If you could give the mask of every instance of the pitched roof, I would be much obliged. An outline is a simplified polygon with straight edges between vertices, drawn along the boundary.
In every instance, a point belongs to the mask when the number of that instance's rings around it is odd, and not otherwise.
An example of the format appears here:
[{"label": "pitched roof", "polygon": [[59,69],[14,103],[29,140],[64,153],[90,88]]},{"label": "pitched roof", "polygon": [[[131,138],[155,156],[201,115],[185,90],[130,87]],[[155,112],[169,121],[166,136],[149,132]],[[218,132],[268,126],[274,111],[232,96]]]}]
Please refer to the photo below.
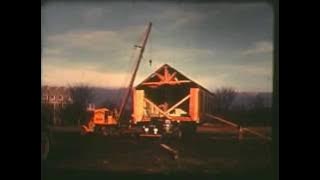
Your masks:
[{"label": "pitched roof", "polygon": [[171,66],[167,64],[165,64],[163,65],[148,76],[141,82],[137,85],[136,84],[136,88],[139,87],[143,86],[143,82],[144,83],[150,80],[155,77],[155,74],[161,72],[166,66],[169,69],[171,69],[171,71],[176,72],[178,76],[182,77],[184,80],[188,80],[195,84],[196,86],[205,91],[214,96],[214,93],[211,92],[207,89],[202,86],[198,83],[193,80],[192,80],[186,76],[182,73],[177,70]]}]

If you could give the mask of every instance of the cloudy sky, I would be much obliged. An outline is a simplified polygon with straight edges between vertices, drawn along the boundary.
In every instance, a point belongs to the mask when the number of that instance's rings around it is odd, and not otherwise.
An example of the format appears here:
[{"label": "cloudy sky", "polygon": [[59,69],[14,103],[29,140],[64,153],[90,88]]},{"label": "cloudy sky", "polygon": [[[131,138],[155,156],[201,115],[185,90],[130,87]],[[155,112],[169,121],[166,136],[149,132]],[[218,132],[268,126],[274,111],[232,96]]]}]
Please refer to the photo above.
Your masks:
[{"label": "cloudy sky", "polygon": [[[119,3],[114,2],[98,3],[79,3],[53,2],[45,4],[42,8],[41,30],[42,34],[42,83],[49,85],[69,85],[83,83],[94,86],[109,87],[121,87],[127,85],[130,77],[134,63],[133,59],[134,45],[138,43],[149,20],[153,23],[149,41],[135,82],[138,83],[164,63],[168,63],[191,79],[212,90],[224,86],[230,86],[240,91],[272,91],[273,37],[273,11],[270,5],[262,3],[235,4],[223,3],[153,3],[128,1]],[[148,62],[149,58],[153,60],[152,67]]]}]

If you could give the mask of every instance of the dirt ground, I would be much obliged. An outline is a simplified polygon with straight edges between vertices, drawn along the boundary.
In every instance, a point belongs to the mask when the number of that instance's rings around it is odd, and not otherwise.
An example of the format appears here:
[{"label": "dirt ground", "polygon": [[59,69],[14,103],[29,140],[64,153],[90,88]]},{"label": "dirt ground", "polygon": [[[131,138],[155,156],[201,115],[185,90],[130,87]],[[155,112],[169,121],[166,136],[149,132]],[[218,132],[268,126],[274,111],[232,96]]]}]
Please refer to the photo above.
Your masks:
[{"label": "dirt ground", "polygon": [[[244,138],[240,141],[238,139],[238,131],[229,127],[220,127],[205,125],[198,128],[196,136],[180,140],[173,140],[149,139],[130,137],[112,137],[90,136],[82,136],[75,130],[62,129],[54,131],[52,148],[48,160],[43,163],[42,179],[95,179],[103,177],[131,177],[135,175],[166,177],[177,175],[184,177],[198,176],[221,177],[220,179],[272,179],[272,154],[271,143],[248,134],[244,134]],[[175,160],[170,152],[159,146],[162,142],[178,152],[178,159]],[[256,131],[269,135],[271,130],[269,127],[256,127]]]}]

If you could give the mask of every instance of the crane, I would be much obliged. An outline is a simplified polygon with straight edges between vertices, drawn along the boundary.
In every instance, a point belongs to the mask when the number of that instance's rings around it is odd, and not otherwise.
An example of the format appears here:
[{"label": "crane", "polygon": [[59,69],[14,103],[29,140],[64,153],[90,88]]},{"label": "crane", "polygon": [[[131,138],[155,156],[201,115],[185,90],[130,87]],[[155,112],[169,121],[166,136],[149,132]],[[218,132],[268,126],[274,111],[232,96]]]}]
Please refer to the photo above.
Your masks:
[{"label": "crane", "polygon": [[144,51],[149,37],[149,35],[151,31],[152,24],[150,21],[147,27],[146,31],[144,34],[142,41],[139,45],[135,45],[135,48],[138,49],[139,53],[137,58],[135,68],[129,84],[129,86],[120,107],[119,114],[117,120],[118,122],[120,118],[121,119],[124,110],[129,98],[130,93],[132,89],[135,78],[141,61],[143,56]]},{"label": "crane", "polygon": [[135,65],[133,73],[131,77],[130,82],[120,105],[119,112],[120,113],[110,111],[109,109],[105,108],[100,108],[98,109],[90,107],[87,110],[92,113],[90,120],[89,120],[87,125],[82,125],[81,129],[81,133],[83,134],[92,133],[96,131],[98,131],[105,135],[112,134],[112,128],[120,123],[120,120],[122,117],[132,89],[140,64],[141,60],[142,60],[146,45],[151,31],[152,24],[153,23],[149,22],[145,31],[143,34],[142,39],[140,43],[134,46],[138,54],[135,56]]}]

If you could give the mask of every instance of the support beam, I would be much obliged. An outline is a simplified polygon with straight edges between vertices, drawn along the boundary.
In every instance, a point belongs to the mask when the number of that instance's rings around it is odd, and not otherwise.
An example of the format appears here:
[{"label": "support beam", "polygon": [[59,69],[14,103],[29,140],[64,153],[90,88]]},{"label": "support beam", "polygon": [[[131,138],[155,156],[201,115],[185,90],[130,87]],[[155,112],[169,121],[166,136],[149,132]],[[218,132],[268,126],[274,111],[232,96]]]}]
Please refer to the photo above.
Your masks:
[{"label": "support beam", "polygon": [[200,102],[201,104],[200,96],[200,92],[199,88],[191,88],[190,91],[190,95],[189,110],[189,114],[192,119],[197,121],[197,124],[200,120],[200,109],[201,111]]},{"label": "support beam", "polygon": [[190,98],[190,94],[188,95],[181,100],[166,111],[165,113],[168,114],[174,109]]},{"label": "support beam", "polygon": [[191,83],[191,81],[189,80],[182,80],[178,81],[174,81],[162,82],[163,81],[157,82],[149,82],[141,83],[144,85],[158,85],[158,86],[166,84],[172,85],[186,83]]},{"label": "support beam", "polygon": [[156,109],[163,115],[169,119],[173,119],[169,116],[155,104],[151,101],[146,98],[143,99],[148,103],[152,105],[152,107],[154,107]]},{"label": "support beam", "polygon": [[216,116],[214,116],[210,114],[206,114],[206,116],[207,116],[214,119],[218,120],[222,122],[230,125],[236,128],[237,128],[240,126],[234,123],[223,119]]},{"label": "support beam", "polygon": [[174,160],[178,159],[178,151],[175,150],[169,146],[165,144],[160,144],[160,146],[164,148],[166,150],[172,155]]},{"label": "support beam", "polygon": [[252,130],[248,128],[244,128],[239,125],[236,124],[231,122],[210,114],[207,114],[205,115],[211,118],[215,119],[230,125],[239,129],[239,139],[242,139],[242,134],[245,130],[246,131],[259,137],[266,140],[270,141],[273,139],[269,137],[257,132]]},{"label": "support beam", "polygon": [[134,90],[133,93],[133,114],[134,122],[142,120],[144,115],[144,101],[143,101],[145,96],[144,94],[144,90]]},{"label": "support beam", "polygon": [[165,81],[167,81],[170,75],[169,70],[168,72],[168,68],[166,65],[164,68],[164,73]]},{"label": "support beam", "polygon": [[260,137],[261,138],[268,140],[272,141],[270,140],[273,140],[271,138],[259,133],[247,128],[242,128],[242,131],[246,131],[251,133],[255,135]]},{"label": "support beam", "polygon": [[177,72],[175,72],[172,74],[171,75],[167,80],[168,82],[171,81],[172,81],[172,79],[176,76]]},{"label": "support beam", "polygon": [[160,80],[161,81],[165,81],[165,77],[162,75],[158,73],[155,73],[155,74]]}]

